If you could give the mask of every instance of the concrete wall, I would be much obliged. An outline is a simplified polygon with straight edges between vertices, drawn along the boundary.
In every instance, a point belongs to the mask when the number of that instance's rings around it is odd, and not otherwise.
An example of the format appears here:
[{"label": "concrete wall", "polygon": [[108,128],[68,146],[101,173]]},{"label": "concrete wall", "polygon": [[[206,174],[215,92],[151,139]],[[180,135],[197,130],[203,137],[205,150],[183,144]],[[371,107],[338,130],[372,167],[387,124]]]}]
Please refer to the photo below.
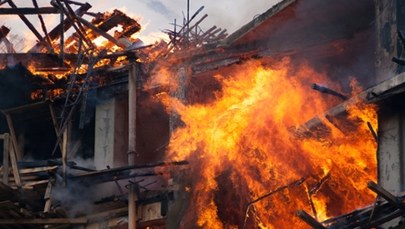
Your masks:
[{"label": "concrete wall", "polygon": [[405,167],[404,158],[404,141],[405,127],[404,129],[405,121],[405,109],[402,107],[398,107],[395,105],[392,105],[385,107],[379,112],[379,133],[378,156],[379,169],[378,173],[379,177],[379,183],[385,188],[391,192],[397,194],[402,191],[404,191],[405,178],[404,165]]},{"label": "concrete wall", "polygon": [[397,31],[400,30],[405,36],[405,2],[401,0],[375,0],[376,8],[376,18],[375,22],[376,30],[376,56],[377,82],[380,82],[404,71],[404,67],[397,64],[392,61],[393,56],[401,59],[405,59],[405,47],[400,41]]},{"label": "concrete wall", "polygon": [[[380,108],[378,118],[379,125],[378,136],[379,138],[377,154],[378,166],[378,183],[387,190],[391,192],[392,194],[397,195],[405,190],[405,161],[404,157],[405,153],[405,106],[402,102],[404,98],[403,96],[400,98],[394,98],[384,102],[384,103]],[[387,228],[397,225],[402,219],[398,218],[388,223],[383,225],[383,228]]]},{"label": "concrete wall", "polygon": [[95,146],[94,161],[96,169],[104,169],[108,166],[112,167],[123,166],[127,164],[127,159],[128,119],[127,103],[125,99],[115,97],[107,100],[96,106],[95,141]]}]

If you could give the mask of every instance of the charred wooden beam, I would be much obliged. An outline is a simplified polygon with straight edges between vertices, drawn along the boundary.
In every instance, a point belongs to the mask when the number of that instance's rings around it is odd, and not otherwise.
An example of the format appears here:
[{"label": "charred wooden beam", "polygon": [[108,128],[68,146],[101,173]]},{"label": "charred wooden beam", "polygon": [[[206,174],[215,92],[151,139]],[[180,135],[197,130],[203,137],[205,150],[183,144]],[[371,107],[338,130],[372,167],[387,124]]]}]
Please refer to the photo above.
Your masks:
[{"label": "charred wooden beam", "polygon": [[374,182],[372,181],[370,181],[367,183],[367,187],[371,190],[379,195],[389,202],[390,204],[398,208],[399,209],[405,209],[405,205],[395,196],[385,189]]},{"label": "charred wooden beam", "polygon": [[[38,14],[38,18],[40,21],[42,29],[45,35],[45,39],[43,40],[46,40],[48,44],[51,48],[52,50],[52,42],[48,34],[47,29],[45,23],[41,14]],[[40,9],[40,7],[38,5],[37,0],[32,0],[33,4],[35,8],[36,9]]]},{"label": "charred wooden beam", "polygon": [[36,8],[28,7],[20,7],[18,8],[0,8],[0,15],[26,15],[53,14],[57,14],[59,13],[58,9],[57,9],[53,7],[40,7]]},{"label": "charred wooden beam", "polygon": [[80,217],[82,218],[38,218],[30,219],[26,218],[14,219],[0,219],[0,225],[42,225],[63,224],[87,224],[88,220],[84,217]]},{"label": "charred wooden beam", "polygon": [[399,65],[405,66],[405,60],[404,59],[396,58],[398,57],[393,57],[392,60],[393,62]]},{"label": "charred wooden beam", "polygon": [[[54,7],[59,8],[67,17],[68,18],[72,21],[73,21],[72,25],[76,31],[76,32],[80,37],[87,45],[89,47],[94,48],[94,47],[90,39],[86,36],[86,32],[82,25],[78,20],[77,17],[78,17],[70,6],[69,4],[65,3],[65,7],[60,0],[53,0],[51,3]],[[63,25],[63,23],[65,22],[61,21],[61,25]],[[62,33],[61,36],[63,36]],[[65,46],[60,46],[63,47]]]},{"label": "charred wooden beam", "polygon": [[306,212],[303,210],[299,210],[297,213],[298,217],[300,218],[313,228],[316,229],[326,229],[323,225],[310,215]]},{"label": "charred wooden beam", "polygon": [[106,32],[97,27],[88,21],[80,17],[77,17],[78,21],[79,21],[87,27],[91,29],[95,32],[102,36],[111,42],[120,47],[125,48],[125,46],[119,42],[112,36]]},{"label": "charred wooden beam", "polygon": [[[63,25],[62,27],[62,24],[59,24],[53,29],[49,32],[49,36],[52,41],[53,41],[59,38],[61,29],[65,32],[72,27],[72,26],[74,22],[68,18],[64,20]],[[81,5],[75,12],[76,15],[80,17],[84,15],[84,13],[92,7],[89,3],[84,3],[86,4]],[[39,48],[40,46],[40,44],[36,44],[33,48],[31,48],[29,52],[31,52]]]},{"label": "charred wooden beam", "polygon": [[10,29],[4,26],[1,26],[0,29],[0,39],[6,37],[10,31]]},{"label": "charred wooden beam", "polygon": [[78,5],[82,6],[87,4],[88,3],[84,3],[70,0],[64,0],[64,2],[69,4]]},{"label": "charred wooden beam", "polygon": [[[164,162],[153,164],[141,165],[123,166],[125,167],[114,168],[97,171],[87,173],[79,175],[73,176],[69,176],[70,181],[75,181],[87,183],[101,183],[109,181],[119,180],[122,179],[126,179],[130,177],[143,176],[155,176],[159,174],[154,171],[145,171],[145,169],[150,169],[155,170],[153,169],[158,167],[173,166],[183,166],[188,165],[188,161],[179,161],[175,162]],[[135,172],[136,170],[140,171],[139,173]]]},{"label": "charred wooden beam", "polygon": [[8,184],[9,168],[9,148],[10,150],[9,145],[10,147],[9,140],[9,134],[7,133],[2,135],[4,136],[2,137],[3,141],[3,177],[2,181],[4,184]]},{"label": "charred wooden beam", "polygon": [[370,122],[367,122],[367,125],[376,142],[378,142],[378,135],[374,128],[372,126]]},{"label": "charred wooden beam", "polygon": [[315,83],[311,85],[312,89],[316,90],[323,93],[328,94],[341,98],[343,100],[347,100],[348,98],[348,97],[342,94],[331,89],[324,86],[319,85]]},{"label": "charred wooden beam", "polygon": [[[44,40],[44,38],[42,36],[32,24],[28,19],[27,17],[26,17],[22,14],[18,14],[18,15],[20,18],[27,26],[33,33],[37,38],[40,42],[45,43]],[[13,8],[16,9],[18,8],[14,3],[12,0],[7,0],[8,4]],[[50,51],[51,53],[51,48],[48,46],[46,46],[49,52]]]},{"label": "charred wooden beam", "polygon": [[271,196],[284,190],[297,186],[301,185],[307,178],[305,177],[302,178],[294,181],[286,185],[279,187],[276,189],[266,194],[261,196],[254,200],[249,203],[248,204],[245,211],[245,215],[242,229],[244,229],[246,225],[248,214],[249,211],[251,206],[258,202]]}]

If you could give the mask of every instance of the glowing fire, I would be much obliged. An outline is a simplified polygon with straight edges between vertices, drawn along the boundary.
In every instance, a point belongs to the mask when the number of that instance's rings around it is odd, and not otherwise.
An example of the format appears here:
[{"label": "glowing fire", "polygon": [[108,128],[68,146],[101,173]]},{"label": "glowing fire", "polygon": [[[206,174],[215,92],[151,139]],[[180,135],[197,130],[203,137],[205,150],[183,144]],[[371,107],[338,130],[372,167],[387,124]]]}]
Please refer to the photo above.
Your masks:
[{"label": "glowing fire", "polygon": [[[375,196],[366,188],[366,181],[376,179],[376,144],[365,122],[370,122],[376,130],[376,109],[370,105],[356,104],[348,106],[348,118],[355,128],[350,130],[344,126],[333,125],[325,119],[324,123],[328,129],[322,136],[312,137],[298,137],[295,131],[303,123],[339,102],[309,89],[312,82],[323,82],[337,88],[326,76],[313,70],[306,65],[294,66],[287,58],[276,65],[267,68],[255,60],[238,66],[229,74],[233,77],[215,76],[222,85],[222,91],[216,94],[216,100],[207,104],[185,105],[173,98],[164,102],[179,114],[184,124],[172,134],[167,157],[174,160],[186,159],[192,163],[191,182],[192,199],[185,217],[187,222],[196,222],[192,227],[215,228],[242,228],[245,223],[247,228],[303,228],[307,227],[295,214],[298,209],[302,209],[315,215],[321,221],[329,217],[344,213],[370,203]],[[284,186],[284,188],[254,203],[251,202]]]}]

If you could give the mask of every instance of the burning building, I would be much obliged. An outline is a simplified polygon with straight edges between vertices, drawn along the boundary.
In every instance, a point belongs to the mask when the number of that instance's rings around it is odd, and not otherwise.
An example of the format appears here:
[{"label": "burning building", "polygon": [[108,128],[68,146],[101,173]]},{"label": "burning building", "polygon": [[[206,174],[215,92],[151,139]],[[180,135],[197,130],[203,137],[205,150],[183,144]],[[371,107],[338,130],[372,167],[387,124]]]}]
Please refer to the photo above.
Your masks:
[{"label": "burning building", "polygon": [[[0,37],[5,53],[0,54],[0,108],[2,113],[0,138],[3,142],[0,190],[0,225],[5,228],[137,228],[365,228],[399,226],[403,218],[402,100],[404,83],[402,49],[405,42],[402,31],[403,5],[402,1],[342,0],[328,2],[317,0],[284,0],[228,36],[227,31],[215,26],[203,31],[200,26],[207,15],[200,16],[203,6],[182,24],[166,31],[170,41],[146,45],[136,37],[142,25],[118,10],[107,13],[92,13],[90,4],[63,0],[51,1],[50,7],[39,7],[34,0],[33,8],[19,8],[10,0],[0,1],[0,14],[17,14],[39,40],[27,53],[16,53],[8,36],[12,28],[0,27]],[[61,23],[49,31],[41,14],[58,14]],[[32,25],[26,14],[38,15],[42,32]]]}]

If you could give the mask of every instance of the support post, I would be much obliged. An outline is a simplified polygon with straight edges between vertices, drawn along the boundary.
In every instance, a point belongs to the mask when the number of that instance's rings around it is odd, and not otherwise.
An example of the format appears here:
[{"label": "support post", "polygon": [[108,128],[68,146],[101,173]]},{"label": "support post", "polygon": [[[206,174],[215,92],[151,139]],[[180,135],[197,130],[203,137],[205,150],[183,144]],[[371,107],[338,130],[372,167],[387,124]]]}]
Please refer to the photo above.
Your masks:
[{"label": "support post", "polygon": [[313,228],[316,229],[325,229],[325,227],[319,222],[314,218],[306,212],[303,210],[299,210],[297,213],[298,217],[300,218]]},{"label": "support post", "polygon": [[64,131],[63,133],[62,142],[62,165],[63,183],[65,187],[67,185],[66,181],[67,181],[66,177],[67,173],[67,160],[68,142],[68,131],[69,127],[67,126]]},{"label": "support post", "polygon": [[48,183],[45,193],[44,197],[45,203],[44,207],[44,211],[43,211],[45,214],[48,213],[51,207],[51,199],[52,183],[50,179],[48,182]]},{"label": "support post", "polygon": [[61,24],[60,33],[60,51],[59,56],[60,62],[60,66],[63,67],[64,63],[64,32],[64,14],[62,10],[60,13],[60,26]]},{"label": "support post", "polygon": [[21,187],[21,181],[19,172],[17,163],[17,159],[16,154],[15,145],[11,145],[13,146],[9,148],[11,149],[9,153],[9,154],[12,167],[13,174],[15,182],[17,187]]},{"label": "support post", "polygon": [[16,160],[21,160],[22,156],[22,154],[20,151],[19,146],[18,148],[17,138],[14,127],[12,119],[9,113],[6,113],[4,112],[10,133],[10,135],[12,143],[14,149],[14,153],[16,157]]},{"label": "support post", "polygon": [[3,182],[4,184],[8,184],[9,172],[9,135],[10,134],[7,133],[3,134]]},{"label": "support post", "polygon": [[[136,90],[137,70],[137,66],[135,60],[130,66],[129,70],[128,81],[128,112],[129,110],[128,117],[128,165],[130,166],[135,164],[136,148],[136,107],[137,99]],[[136,229],[136,221],[137,217],[136,206],[136,202],[137,198],[135,190],[135,182],[131,182],[133,183],[129,186],[128,209],[128,217],[129,221],[128,225],[128,229]]]}]

